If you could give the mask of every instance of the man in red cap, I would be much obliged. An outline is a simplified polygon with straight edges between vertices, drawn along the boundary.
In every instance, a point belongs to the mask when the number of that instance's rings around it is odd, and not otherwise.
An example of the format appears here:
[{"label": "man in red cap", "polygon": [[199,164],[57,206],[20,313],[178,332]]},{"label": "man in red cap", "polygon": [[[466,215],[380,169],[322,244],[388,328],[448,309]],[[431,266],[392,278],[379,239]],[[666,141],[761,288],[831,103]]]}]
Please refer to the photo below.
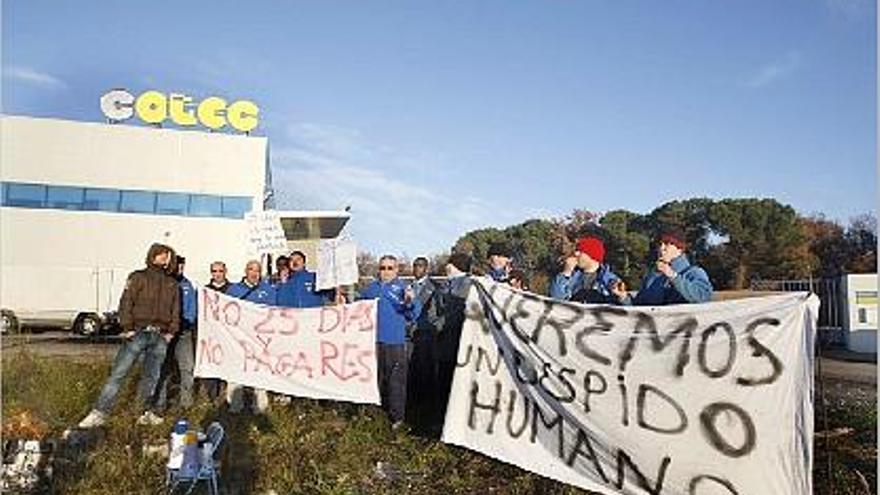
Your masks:
[{"label": "man in red cap", "polygon": [[621,281],[604,262],[605,254],[605,245],[599,238],[588,236],[582,238],[577,241],[575,254],[566,258],[563,270],[554,279],[551,285],[550,294],[553,298],[585,303],[620,303],[614,295],[613,288]]},{"label": "man in red cap", "polygon": [[623,286],[616,286],[614,293],[624,305],[660,305],[707,302],[711,300],[713,288],[706,272],[701,268],[690,263],[685,255],[686,245],[685,237],[681,231],[669,227],[658,236],[658,258],[653,269],[646,276],[637,295],[633,298],[628,294]]}]

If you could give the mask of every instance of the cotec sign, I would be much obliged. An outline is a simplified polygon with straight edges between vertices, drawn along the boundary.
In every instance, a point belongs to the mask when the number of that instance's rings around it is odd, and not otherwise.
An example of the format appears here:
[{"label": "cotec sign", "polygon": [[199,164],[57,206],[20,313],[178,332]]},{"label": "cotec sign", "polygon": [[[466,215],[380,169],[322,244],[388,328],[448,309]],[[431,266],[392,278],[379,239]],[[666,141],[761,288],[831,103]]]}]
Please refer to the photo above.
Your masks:
[{"label": "cotec sign", "polygon": [[179,126],[193,126],[200,124],[214,130],[220,130],[228,124],[233,128],[242,132],[249,132],[256,128],[259,122],[259,106],[248,100],[239,100],[229,104],[222,98],[214,96],[208,97],[197,103],[191,97],[184,94],[174,93],[167,94],[153,90],[145,92],[136,97],[125,89],[113,89],[101,97],[101,110],[107,118],[114,121],[123,121],[131,118],[136,114],[140,120],[152,124],[160,124],[169,119]]}]

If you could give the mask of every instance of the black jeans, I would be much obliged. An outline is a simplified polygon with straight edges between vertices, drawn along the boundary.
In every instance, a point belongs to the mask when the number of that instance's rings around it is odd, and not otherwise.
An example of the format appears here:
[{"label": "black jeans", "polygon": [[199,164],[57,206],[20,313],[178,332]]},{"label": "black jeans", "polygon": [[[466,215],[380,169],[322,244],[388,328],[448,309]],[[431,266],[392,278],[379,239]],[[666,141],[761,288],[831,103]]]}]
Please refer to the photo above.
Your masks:
[{"label": "black jeans", "polygon": [[383,408],[387,411],[392,422],[403,421],[405,414],[406,406],[407,384],[408,364],[406,344],[389,344],[377,343],[377,356],[379,389]]}]

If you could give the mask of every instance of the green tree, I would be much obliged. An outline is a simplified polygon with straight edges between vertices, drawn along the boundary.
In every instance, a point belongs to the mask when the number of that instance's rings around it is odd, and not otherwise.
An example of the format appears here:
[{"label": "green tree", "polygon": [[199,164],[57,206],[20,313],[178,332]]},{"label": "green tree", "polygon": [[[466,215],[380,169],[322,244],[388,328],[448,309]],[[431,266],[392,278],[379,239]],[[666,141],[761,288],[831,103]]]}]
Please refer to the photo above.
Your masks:
[{"label": "green tree", "polygon": [[845,267],[848,273],[872,273],[877,271],[877,221],[875,216],[871,214],[863,214],[852,219],[845,233],[845,239],[847,247],[847,259]]},{"label": "green tree", "polygon": [[487,258],[488,251],[492,243],[499,242],[507,242],[507,237],[504,232],[496,228],[492,227],[475,230],[467,233],[457,240],[453,248],[453,252],[462,252],[470,254],[473,257],[474,263],[480,263]]},{"label": "green tree", "polygon": [[817,277],[836,277],[844,273],[849,256],[849,248],[844,229],[839,223],[826,219],[822,214],[809,217],[801,218],[804,234],[809,245],[811,270],[813,275]]},{"label": "green tree", "polygon": [[709,219],[711,230],[726,238],[726,242],[718,244],[719,260],[731,274],[732,279],[721,282],[720,286],[735,289],[745,289],[752,278],[797,278],[807,276],[809,268],[809,247],[799,218],[793,208],[771,199],[744,198],[740,199],[725,199],[714,203],[709,209]]},{"label": "green tree", "polygon": [[512,251],[512,262],[514,266],[525,271],[530,278],[532,289],[538,292],[546,290],[547,281],[546,273],[554,266],[556,254],[553,249],[552,238],[556,235],[557,225],[548,220],[533,219],[503,229],[489,228],[472,231],[459,238],[453,249],[456,252],[463,252],[471,254],[474,260],[475,266],[483,266],[488,256],[488,250],[492,243],[499,242],[507,243]]},{"label": "green tree", "polygon": [[610,265],[612,270],[626,282],[628,287],[636,288],[645,274],[651,246],[651,229],[648,217],[625,210],[612,210],[602,216],[599,223],[605,235],[606,255],[606,263]]}]

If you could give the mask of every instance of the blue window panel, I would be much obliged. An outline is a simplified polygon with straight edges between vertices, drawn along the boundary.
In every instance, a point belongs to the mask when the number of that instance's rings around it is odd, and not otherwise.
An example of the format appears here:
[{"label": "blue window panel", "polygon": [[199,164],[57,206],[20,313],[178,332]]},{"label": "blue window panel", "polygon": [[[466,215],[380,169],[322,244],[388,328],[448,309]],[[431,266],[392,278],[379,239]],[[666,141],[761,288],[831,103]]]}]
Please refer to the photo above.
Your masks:
[{"label": "blue window panel", "polygon": [[220,217],[222,211],[221,200],[220,196],[204,195],[192,194],[190,200],[189,215],[199,217]]},{"label": "blue window panel", "polygon": [[7,189],[4,205],[9,206],[40,208],[45,205],[46,191],[46,186],[35,184],[9,183]]},{"label": "blue window panel", "polygon": [[47,186],[47,196],[46,207],[50,208],[78,210],[83,208],[84,188],[80,187],[66,186]]},{"label": "blue window panel", "polygon": [[252,210],[252,199],[247,197],[222,197],[222,216],[226,218],[244,218],[244,214]]},{"label": "blue window panel", "polygon": [[119,211],[120,203],[121,191],[114,189],[106,189],[90,188],[85,190],[85,198],[82,209],[96,211],[108,211],[112,212]]},{"label": "blue window panel", "polygon": [[186,215],[188,210],[189,200],[190,195],[183,193],[175,193],[159,192],[157,196],[156,214],[173,215]]},{"label": "blue window panel", "polygon": [[121,198],[120,211],[134,213],[155,213],[156,193],[147,191],[122,191]]}]

